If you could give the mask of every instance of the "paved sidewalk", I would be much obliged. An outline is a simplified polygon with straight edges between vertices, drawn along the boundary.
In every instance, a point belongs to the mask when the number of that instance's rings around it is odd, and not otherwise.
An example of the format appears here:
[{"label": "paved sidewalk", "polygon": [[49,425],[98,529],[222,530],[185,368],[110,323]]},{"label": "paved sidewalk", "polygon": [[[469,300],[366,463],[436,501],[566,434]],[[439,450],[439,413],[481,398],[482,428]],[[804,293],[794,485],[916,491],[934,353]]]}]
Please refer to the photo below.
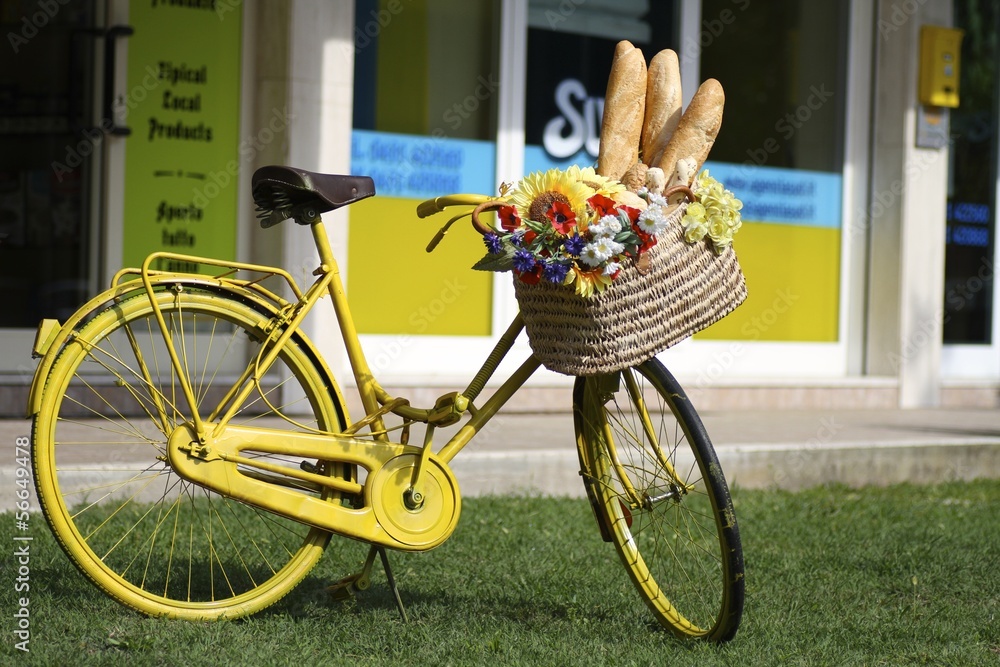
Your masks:
[{"label": "paved sidewalk", "polygon": [[[855,486],[878,485],[908,481],[915,483],[982,477],[1000,478],[1000,411],[984,410],[849,411],[783,411],[704,413],[703,419],[730,484],[745,487],[775,487],[794,489],[834,482]],[[578,495],[582,493],[570,414],[500,416],[451,464],[466,494],[515,491]]]},{"label": "paved sidewalk", "polygon": [[[745,487],[774,487],[796,489],[834,481],[855,486],[908,482],[920,483],[980,477],[1000,478],[1000,410],[948,410],[764,411],[706,413],[702,415],[730,484]],[[569,413],[521,414],[499,414],[451,464],[465,496],[489,493],[532,493],[579,496],[581,492],[572,418]],[[30,423],[25,420],[0,420],[0,439],[9,455],[0,461],[0,484],[9,491],[0,492],[0,511],[12,508],[16,476],[15,438],[29,435]],[[421,441],[416,433],[410,442]]]}]

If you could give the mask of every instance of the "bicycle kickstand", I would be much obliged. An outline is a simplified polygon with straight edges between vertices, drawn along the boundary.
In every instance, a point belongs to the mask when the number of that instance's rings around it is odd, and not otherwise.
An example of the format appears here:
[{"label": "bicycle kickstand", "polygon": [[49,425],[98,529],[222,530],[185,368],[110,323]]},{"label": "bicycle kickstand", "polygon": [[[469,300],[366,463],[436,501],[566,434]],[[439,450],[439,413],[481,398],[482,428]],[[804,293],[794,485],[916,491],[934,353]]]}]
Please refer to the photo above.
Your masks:
[{"label": "bicycle kickstand", "polygon": [[389,562],[387,553],[384,547],[372,545],[360,572],[347,576],[326,589],[334,599],[343,600],[353,597],[357,591],[367,590],[371,584],[370,576],[376,554],[380,557],[387,579],[390,588],[392,592],[399,612],[404,623],[409,622]]}]

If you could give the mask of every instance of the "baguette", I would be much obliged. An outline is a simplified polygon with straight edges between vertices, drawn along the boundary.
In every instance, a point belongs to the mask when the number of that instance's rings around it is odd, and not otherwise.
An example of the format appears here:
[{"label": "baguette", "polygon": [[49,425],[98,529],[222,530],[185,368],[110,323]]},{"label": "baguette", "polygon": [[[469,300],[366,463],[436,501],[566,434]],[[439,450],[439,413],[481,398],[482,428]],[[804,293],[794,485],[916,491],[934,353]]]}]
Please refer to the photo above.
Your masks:
[{"label": "baguette", "polygon": [[[699,88],[681,118],[676,130],[667,145],[658,165],[665,173],[673,177],[676,173],[678,160],[689,159],[694,161],[694,168],[690,180],[683,185],[689,185],[707,158],[721,127],[724,103],[724,93],[721,85],[716,79],[708,79]],[[680,184],[672,177],[667,185],[668,188]]]},{"label": "baguette", "polygon": [[612,179],[619,180],[631,166],[638,162],[638,153],[644,115],[646,80],[647,76],[645,60],[640,50],[627,41],[620,41],[616,47],[606,94],[601,129],[597,173]]},{"label": "baguette", "polygon": [[621,182],[629,190],[635,192],[646,185],[647,165],[641,162],[637,162],[629,168],[621,178]]},{"label": "baguette", "polygon": [[660,52],[652,59],[648,68],[645,107],[641,144],[643,163],[654,167],[659,164],[668,141],[673,136],[681,117],[682,94],[678,57],[674,51],[668,49]]}]

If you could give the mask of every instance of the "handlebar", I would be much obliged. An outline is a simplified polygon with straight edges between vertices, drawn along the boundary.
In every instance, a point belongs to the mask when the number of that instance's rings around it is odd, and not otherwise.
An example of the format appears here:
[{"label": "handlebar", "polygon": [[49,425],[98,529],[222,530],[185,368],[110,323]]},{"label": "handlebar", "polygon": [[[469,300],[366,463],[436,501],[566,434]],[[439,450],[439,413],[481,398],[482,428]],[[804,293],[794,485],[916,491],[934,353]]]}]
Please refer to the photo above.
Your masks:
[{"label": "handlebar", "polygon": [[442,211],[448,206],[463,205],[468,205],[475,206],[492,198],[483,195],[473,194],[456,194],[443,196],[421,202],[417,207],[417,217],[424,218]]},{"label": "handlebar", "polygon": [[421,202],[417,207],[417,217],[424,218],[441,212],[448,206],[472,206],[476,208],[472,211],[466,211],[451,218],[435,235],[427,246],[426,251],[431,252],[444,237],[455,222],[468,215],[473,215],[473,226],[482,234],[489,233],[489,228],[478,222],[476,215],[484,205],[494,203],[503,205],[503,201],[493,199],[484,195],[470,194],[456,194],[443,196]]}]

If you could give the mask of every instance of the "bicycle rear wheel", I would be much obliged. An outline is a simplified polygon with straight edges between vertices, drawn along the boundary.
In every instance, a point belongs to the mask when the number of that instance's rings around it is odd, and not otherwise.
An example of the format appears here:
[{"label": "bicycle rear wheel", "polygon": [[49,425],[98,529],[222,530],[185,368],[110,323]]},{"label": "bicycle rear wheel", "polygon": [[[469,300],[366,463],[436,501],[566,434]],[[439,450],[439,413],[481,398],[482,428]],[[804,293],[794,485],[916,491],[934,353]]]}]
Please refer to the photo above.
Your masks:
[{"label": "bicycle rear wheel", "polygon": [[[111,306],[79,326],[51,368],[33,424],[33,463],[38,495],[47,520],[66,554],[90,580],[119,602],[147,614],[197,620],[245,616],[276,602],[305,576],[322,555],[330,534],[249,506],[184,481],[171,470],[166,455],[166,439],[175,427],[192,419],[176,370],[171,364],[149,298],[143,293]],[[155,294],[183,367],[194,389],[203,418],[233,386],[254,385],[253,391],[232,423],[271,425],[288,429],[342,430],[344,417],[338,407],[337,390],[300,336],[294,335],[266,376],[255,382],[255,363],[269,315],[226,294],[186,286]],[[319,464],[324,474],[351,474],[337,465]],[[298,466],[300,461],[278,461],[283,465]],[[335,494],[323,492],[331,502],[339,501]]]},{"label": "bicycle rear wheel", "polygon": [[574,417],[585,483],[604,537],[613,542],[633,583],[661,624],[679,636],[727,641],[735,635],[741,618],[744,596],[742,548],[729,491],[713,447],[697,413],[672,375],[654,358],[638,366],[607,376],[577,378],[574,390]]}]

